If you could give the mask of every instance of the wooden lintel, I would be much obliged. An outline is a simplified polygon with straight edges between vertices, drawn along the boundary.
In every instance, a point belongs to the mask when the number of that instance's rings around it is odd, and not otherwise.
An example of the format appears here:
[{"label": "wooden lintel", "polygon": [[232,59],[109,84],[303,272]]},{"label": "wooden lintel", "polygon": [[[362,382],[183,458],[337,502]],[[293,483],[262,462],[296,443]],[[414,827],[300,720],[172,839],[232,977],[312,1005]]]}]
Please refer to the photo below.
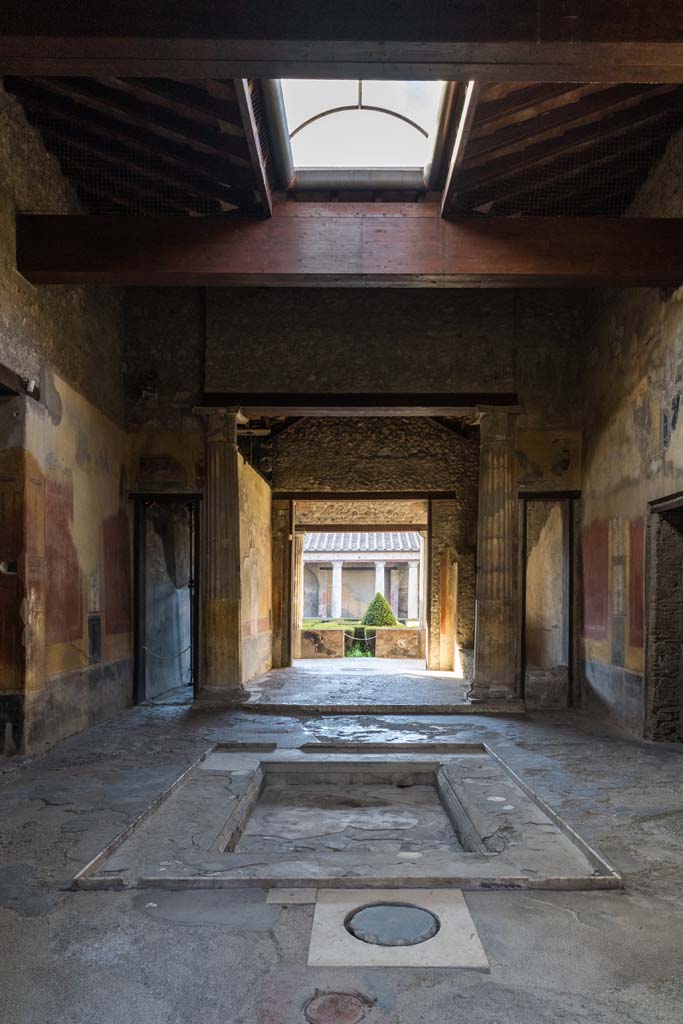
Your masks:
[{"label": "wooden lintel", "polygon": [[530,82],[683,82],[683,34],[679,0],[657,5],[648,0],[606,0],[598,5],[578,4],[576,13],[567,12],[564,5],[523,0],[464,5],[441,0],[427,5],[402,0],[392,5],[390,19],[381,5],[300,3],[283,18],[281,6],[264,0],[215,4],[172,5],[147,2],[131,21],[129,4],[67,4],[55,0],[7,0],[0,39],[0,75],[160,77],[191,80],[282,77],[424,79]]},{"label": "wooden lintel", "polygon": [[451,416],[459,413],[472,415],[483,406],[503,406],[512,408],[517,406],[517,395],[512,393],[442,394],[432,393],[392,394],[386,393],[320,394],[265,393],[205,393],[204,404],[212,408],[229,408],[237,405],[248,418],[267,416],[346,417],[396,417]]},{"label": "wooden lintel", "polygon": [[353,532],[419,532],[427,528],[426,516],[424,522],[415,524],[392,523],[369,524],[348,522],[335,524],[299,523],[295,524],[295,532],[306,533],[330,533]]},{"label": "wooden lintel", "polygon": [[[488,216],[453,219],[440,218],[438,204],[289,204],[278,205],[269,221],[234,215],[213,218],[43,215],[18,215],[16,224],[17,270],[33,284],[73,284],[206,286],[223,285],[396,287],[553,286],[675,286],[683,281],[683,232],[679,218],[538,217],[512,218]],[[427,415],[447,414],[433,408]]]}]

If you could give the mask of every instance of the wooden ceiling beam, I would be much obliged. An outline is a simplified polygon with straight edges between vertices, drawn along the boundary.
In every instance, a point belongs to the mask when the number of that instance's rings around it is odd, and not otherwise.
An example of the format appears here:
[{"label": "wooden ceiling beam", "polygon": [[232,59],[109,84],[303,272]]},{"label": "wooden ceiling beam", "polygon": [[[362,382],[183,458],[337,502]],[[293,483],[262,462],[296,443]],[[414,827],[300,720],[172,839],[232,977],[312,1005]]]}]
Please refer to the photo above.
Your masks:
[{"label": "wooden ceiling beam", "polygon": [[478,82],[472,80],[466,83],[461,83],[459,97],[460,111],[449,166],[441,199],[441,215],[445,216],[449,212],[453,198],[458,189],[458,180],[465,158],[469,137],[475,117],[479,88]]},{"label": "wooden ceiling beam", "polygon": [[344,286],[364,287],[525,286],[679,285],[683,279],[683,233],[679,219],[559,218],[528,217],[523,219],[490,217],[443,220],[435,204],[355,206],[351,204],[284,204],[275,208],[273,219],[264,221],[237,215],[209,218],[34,216],[17,216],[17,269],[33,284]]},{"label": "wooden ceiling beam", "polygon": [[573,83],[573,88],[567,83],[546,86],[534,84],[515,90],[499,98],[491,100],[479,100],[476,119],[473,126],[472,137],[487,125],[515,115],[526,110],[531,106],[551,101],[569,93],[581,86]]},{"label": "wooden ceiling beam", "polygon": [[45,90],[72,100],[78,104],[116,118],[122,125],[129,125],[177,145],[181,145],[200,154],[224,162],[226,175],[237,184],[248,187],[254,187],[254,177],[246,149],[244,159],[230,152],[217,133],[208,139],[190,123],[161,123],[157,118],[152,117],[148,106],[141,104],[139,109],[134,109],[123,95],[112,90],[102,90],[96,83],[80,79],[72,80],[38,79],[39,85]]},{"label": "wooden ceiling beam", "polygon": [[[600,90],[569,104],[557,106],[538,115],[470,140],[467,153],[468,169],[486,161],[492,152],[528,145],[531,138],[540,142],[547,133],[565,132],[569,127],[578,123],[592,123],[603,118],[610,112],[634,106],[653,95],[662,95],[662,88],[645,92],[641,86],[623,85]],[[671,87],[663,87],[668,93]]]},{"label": "wooden ceiling beam", "polygon": [[224,160],[199,153],[184,145],[160,138],[145,130],[123,123],[112,116],[88,105],[77,103],[74,99],[47,91],[31,79],[7,79],[6,87],[16,95],[38,126],[55,121],[81,132],[100,138],[103,145],[108,140],[131,151],[133,160],[142,158],[147,163],[151,160],[158,165],[165,165],[180,175],[202,182],[215,198],[244,207],[252,207],[254,203],[253,181],[250,188],[238,187],[226,177],[232,172]]},{"label": "wooden ceiling beam", "polygon": [[[83,155],[84,161],[93,161],[93,170],[96,175],[100,173],[99,163],[120,169],[125,177],[142,177],[158,187],[170,189],[172,194],[180,200],[183,194],[209,200],[215,204],[213,212],[218,213],[222,204],[229,204],[232,209],[237,208],[237,202],[227,199],[227,188],[220,199],[217,195],[218,188],[210,189],[195,181],[179,177],[126,156],[106,148],[106,143],[82,131],[75,131],[64,127],[58,128],[53,125],[45,125],[40,128],[42,136],[54,142],[58,154],[60,146]],[[201,212],[203,206],[194,204],[191,209]]]},{"label": "wooden ceiling beam", "polygon": [[653,97],[642,102],[637,108],[624,110],[606,117],[597,124],[584,125],[571,129],[562,135],[539,143],[532,143],[523,149],[475,167],[464,167],[459,175],[457,200],[462,195],[525,171],[533,167],[551,162],[561,155],[594,145],[597,137],[604,140],[610,137],[618,137],[639,130],[645,125],[670,116],[672,107],[670,95]]},{"label": "wooden ceiling beam", "polygon": [[130,174],[123,179],[108,165],[101,163],[96,167],[88,154],[70,148],[61,153],[59,158],[63,171],[78,188],[78,181],[85,180],[94,189],[99,182],[106,187],[107,194],[122,190],[132,197],[136,208],[145,207],[153,214],[154,209],[163,208],[182,215],[199,215],[204,211],[191,196],[183,195],[172,189],[161,190],[157,183],[136,180],[135,176]]},{"label": "wooden ceiling beam", "polygon": [[450,0],[415,5],[414,0],[393,0],[389,24],[386,4],[320,4],[319,0],[299,0],[284,11],[270,0],[224,0],[220,4],[206,0],[186,4],[152,0],[134,8],[128,3],[66,3],[62,0],[5,0],[0,41],[0,74],[167,77],[192,80],[264,77],[326,77],[544,82],[683,82],[683,23],[680,0],[654,4],[649,0],[608,0],[563,4],[533,0],[490,0],[485,4],[455,4]]},{"label": "wooden ceiling beam", "polygon": [[125,93],[177,116],[184,121],[198,122],[226,136],[235,138],[235,153],[244,155],[247,151],[245,133],[242,126],[240,110],[234,98],[218,104],[205,90],[203,96],[199,89],[195,89],[187,83],[141,79],[101,78],[100,80],[104,85]]},{"label": "wooden ceiling beam", "polygon": [[[588,173],[596,176],[596,189],[603,188],[608,200],[612,179],[612,166],[619,175],[622,163],[634,154],[658,145],[681,124],[682,115],[673,111],[670,119],[659,123],[648,131],[647,136],[635,135],[622,142],[618,149],[605,150],[598,136],[594,147],[581,151],[581,160],[576,162],[569,157],[561,158],[554,164],[544,167],[542,179],[523,174],[504,181],[495,188],[495,198],[483,201],[473,209],[481,208],[487,212],[505,215],[525,205],[525,195],[529,194],[530,205],[535,204],[537,209],[544,209],[543,196],[566,187],[573,193],[579,189],[572,179],[582,179],[582,189]],[[642,178],[646,176],[648,164],[640,164],[638,169]],[[608,180],[601,180],[601,175],[609,175]]]},{"label": "wooden ceiling beam", "polygon": [[[273,208],[271,192],[264,158],[261,147],[259,133],[253,106],[250,83],[246,78],[233,81],[233,88],[239,107],[254,174],[256,179],[256,190],[260,197],[265,216],[271,217]],[[227,94],[224,83],[208,80],[207,85],[208,92],[214,97],[221,98]]]}]

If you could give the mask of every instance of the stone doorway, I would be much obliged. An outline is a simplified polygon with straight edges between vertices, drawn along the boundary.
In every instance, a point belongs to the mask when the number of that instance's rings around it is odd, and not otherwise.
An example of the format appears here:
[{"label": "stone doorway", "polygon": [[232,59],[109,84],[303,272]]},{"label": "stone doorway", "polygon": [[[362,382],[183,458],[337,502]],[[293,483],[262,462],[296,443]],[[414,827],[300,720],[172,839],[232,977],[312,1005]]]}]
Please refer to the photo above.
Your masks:
[{"label": "stone doorway", "polygon": [[574,616],[573,611],[574,589],[573,498],[560,495],[524,496],[521,522],[522,634],[521,647],[522,677],[526,706],[546,708],[566,708],[572,700],[572,683]]},{"label": "stone doorway", "polygon": [[653,504],[648,524],[647,553],[646,604],[650,617],[646,639],[645,737],[654,740],[683,741],[683,500],[678,498]]},{"label": "stone doorway", "polygon": [[199,548],[198,500],[190,496],[169,496],[148,495],[135,497],[135,701],[139,702],[190,703],[197,683],[198,647],[198,601],[197,572]]}]

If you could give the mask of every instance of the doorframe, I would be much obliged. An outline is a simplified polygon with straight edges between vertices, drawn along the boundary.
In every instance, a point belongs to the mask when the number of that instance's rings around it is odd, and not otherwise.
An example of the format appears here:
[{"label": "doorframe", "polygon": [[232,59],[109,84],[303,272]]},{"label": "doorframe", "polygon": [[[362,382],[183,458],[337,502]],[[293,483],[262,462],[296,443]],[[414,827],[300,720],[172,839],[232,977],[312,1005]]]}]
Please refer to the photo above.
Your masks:
[{"label": "doorframe", "polygon": [[[298,530],[296,522],[296,501],[394,501],[421,500],[427,502],[427,523],[419,527],[412,527],[425,532],[426,540],[424,553],[427,590],[424,613],[425,643],[425,660],[428,665],[431,627],[432,537],[432,500],[455,500],[457,493],[455,489],[446,491],[354,491],[316,492],[276,490],[271,491],[273,499],[288,501],[290,510],[289,561],[290,598],[288,611],[287,634],[289,641],[289,665],[292,664],[293,629],[294,619],[293,610],[294,592],[293,569],[293,557],[294,537]],[[344,526],[340,525],[337,532],[344,532]],[[325,532],[330,532],[330,524],[325,526]],[[314,531],[316,526],[311,525],[309,530]],[[383,529],[396,528],[388,525]]]},{"label": "doorframe", "polygon": [[567,571],[567,664],[568,682],[567,695],[569,707],[576,706],[574,673],[576,661],[575,654],[575,599],[575,556],[575,502],[581,498],[581,492],[576,490],[552,491],[518,491],[518,498],[521,505],[521,514],[519,518],[519,591],[520,595],[518,633],[520,638],[518,659],[519,667],[519,688],[520,698],[524,701],[526,694],[526,586],[528,507],[529,501],[564,501],[566,510],[567,542],[563,552],[563,560],[566,559]]},{"label": "doorframe", "polygon": [[[653,535],[658,521],[666,520],[667,514],[683,513],[683,490],[648,501],[644,525],[643,620],[644,644],[643,655],[642,721],[641,732],[646,739],[657,739],[655,726],[653,701],[654,689],[654,663],[655,657],[651,637],[652,627],[656,625],[655,594],[652,589],[655,584],[655,564],[658,554]],[[683,714],[683,689],[680,693],[681,714]]]},{"label": "doorframe", "polygon": [[192,653],[191,662],[193,699],[196,699],[200,686],[201,659],[200,655],[201,631],[200,627],[201,613],[201,588],[200,567],[202,531],[201,526],[201,502],[203,495],[197,492],[130,492],[128,497],[133,503],[133,621],[134,625],[133,652],[133,704],[137,705],[146,698],[145,689],[146,658],[144,644],[146,612],[145,601],[145,567],[146,502],[165,503],[182,503],[190,506],[192,518],[192,558],[191,635]]}]

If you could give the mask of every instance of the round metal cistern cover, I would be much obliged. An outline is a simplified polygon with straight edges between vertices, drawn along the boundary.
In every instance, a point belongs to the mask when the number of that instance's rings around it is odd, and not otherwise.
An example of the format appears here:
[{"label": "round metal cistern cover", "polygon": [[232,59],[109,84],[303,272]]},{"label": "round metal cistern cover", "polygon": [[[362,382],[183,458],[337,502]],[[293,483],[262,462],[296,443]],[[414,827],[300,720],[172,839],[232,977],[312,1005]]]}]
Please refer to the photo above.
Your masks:
[{"label": "round metal cistern cover", "polygon": [[345,922],[345,927],[355,938],[367,943],[385,946],[401,946],[414,945],[427,941],[437,934],[440,928],[440,922],[436,915],[425,909],[411,904],[391,903],[376,903],[358,908],[348,915]]},{"label": "round metal cistern cover", "polygon": [[336,992],[330,992],[317,994],[308,1002],[304,1009],[305,1020],[311,1024],[359,1024],[365,1016],[366,1010],[366,1005],[363,1000],[352,994]]}]

